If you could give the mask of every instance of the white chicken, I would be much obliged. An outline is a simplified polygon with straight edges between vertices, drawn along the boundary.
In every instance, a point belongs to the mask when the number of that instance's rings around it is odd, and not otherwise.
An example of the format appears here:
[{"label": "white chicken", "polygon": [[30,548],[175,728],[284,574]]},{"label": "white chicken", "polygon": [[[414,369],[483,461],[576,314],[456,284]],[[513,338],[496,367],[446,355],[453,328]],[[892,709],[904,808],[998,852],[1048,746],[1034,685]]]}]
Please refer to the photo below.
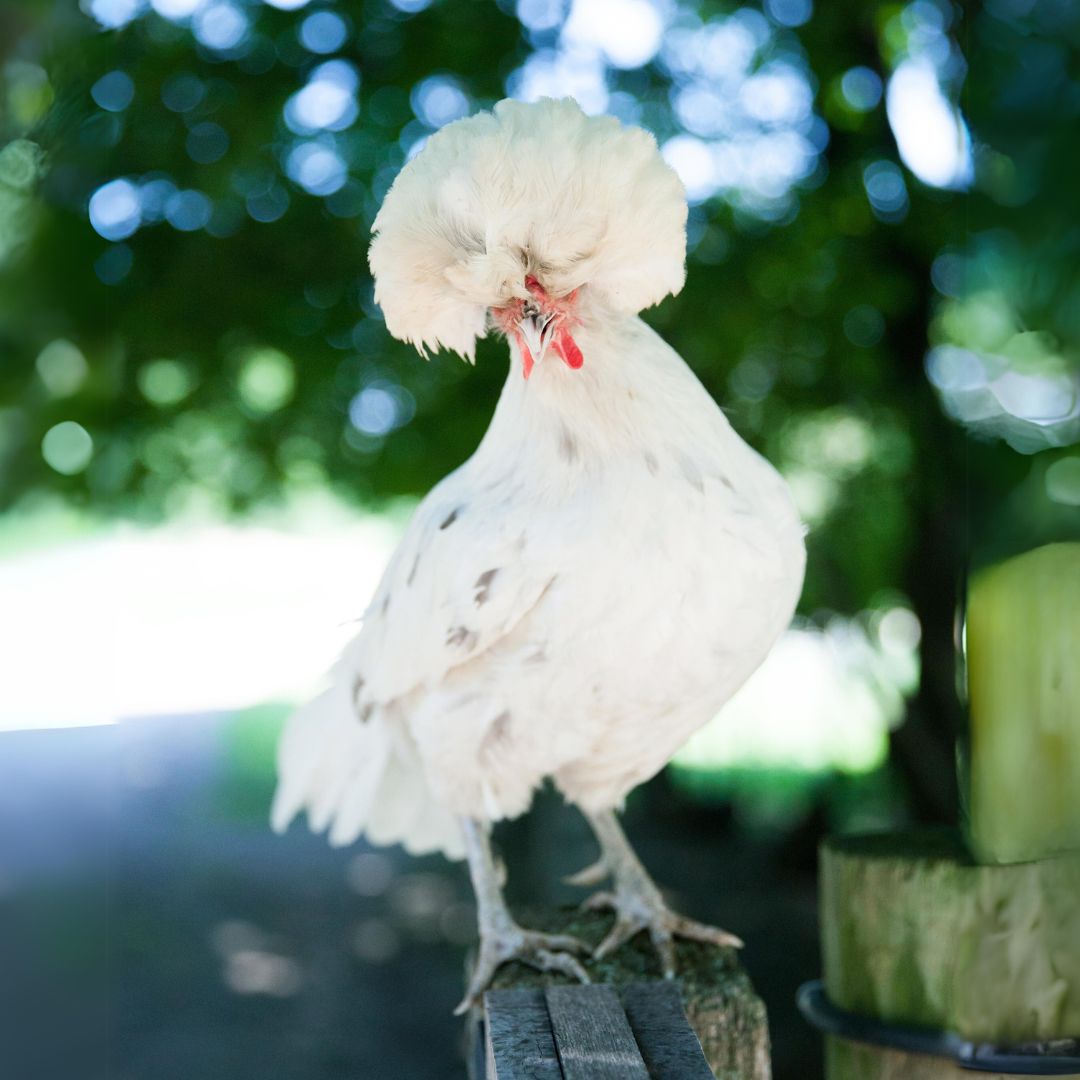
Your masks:
[{"label": "white chicken", "polygon": [[449,348],[472,360],[476,338],[494,329],[508,338],[512,365],[490,426],[473,456],[432,490],[416,511],[354,639],[338,663],[329,689],[293,717],[282,739],[272,825],[283,830],[299,810],[336,845],[358,839],[467,858],[478,905],[480,956],[462,1008],[478,998],[500,964],[512,958],[583,977],[576,939],[525,930],[514,921],[503,900],[489,841],[491,823],[523,813],[546,778],[585,813],[600,843],[600,862],[576,878],[591,885],[610,875],[614,886],[593,901],[614,908],[617,922],[595,953],[604,956],[642,929],[650,933],[666,975],[674,974],[673,935],[737,945],[735,936],[673,914],[628,844],[614,814],[630,790],[659,771],[689,735],[715,715],[760,663],[791,618],[803,582],[804,533],[785,483],[769,464],[741,440],[682,359],[637,314],[682,287],[687,204],[681,184],[647,133],[607,117],[588,117],[568,98],[527,104],[510,101],[442,129],[400,173],[374,222],[370,262],[388,330],[421,350]]}]

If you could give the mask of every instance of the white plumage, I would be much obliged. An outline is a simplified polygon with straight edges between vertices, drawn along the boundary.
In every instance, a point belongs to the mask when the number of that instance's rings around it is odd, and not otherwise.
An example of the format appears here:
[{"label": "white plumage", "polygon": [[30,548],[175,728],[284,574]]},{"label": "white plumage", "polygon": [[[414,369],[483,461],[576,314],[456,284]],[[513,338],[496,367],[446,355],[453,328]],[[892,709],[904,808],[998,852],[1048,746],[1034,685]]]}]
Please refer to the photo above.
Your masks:
[{"label": "white plumage", "polygon": [[789,621],[803,581],[803,531],[784,483],[772,467],[741,440],[681,358],[637,317],[638,310],[679,289],[683,281],[686,205],[681,186],[647,134],[607,118],[588,118],[568,100],[527,105],[512,102],[444,129],[403,169],[376,220],[370,259],[388,329],[422,349],[447,346],[471,359],[476,338],[495,326],[511,340],[511,369],[488,432],[472,458],[438,485],[420,505],[327,692],[292,718],[281,745],[273,824],[280,829],[301,809],[338,844],[358,838],[471,857],[489,969],[510,955],[570,971],[566,941],[536,941],[511,922],[485,873],[488,856],[482,825],[526,811],[536,787],[547,777],[593,820],[616,885],[619,940],[646,926],[669,964],[670,933],[706,934],[663,909],[609,815],[631,788],[656,773],[695,729],[710,719],[756,667]]}]

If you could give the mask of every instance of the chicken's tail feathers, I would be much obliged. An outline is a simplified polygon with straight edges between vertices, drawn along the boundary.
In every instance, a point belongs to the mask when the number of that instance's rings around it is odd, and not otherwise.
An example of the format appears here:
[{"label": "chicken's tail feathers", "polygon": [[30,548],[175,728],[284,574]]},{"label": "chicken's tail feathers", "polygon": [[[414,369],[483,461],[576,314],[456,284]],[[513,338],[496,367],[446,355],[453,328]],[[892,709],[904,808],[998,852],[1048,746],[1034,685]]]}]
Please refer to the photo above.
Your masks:
[{"label": "chicken's tail feathers", "polygon": [[464,856],[463,840],[455,817],[432,793],[410,740],[377,713],[360,722],[344,688],[338,683],[295,712],[286,725],[278,747],[278,782],[271,809],[271,827],[282,834],[298,814],[305,811],[312,831],[328,831],[331,845],[347,846],[363,835],[379,846],[401,843],[412,855],[439,851],[454,860]]}]

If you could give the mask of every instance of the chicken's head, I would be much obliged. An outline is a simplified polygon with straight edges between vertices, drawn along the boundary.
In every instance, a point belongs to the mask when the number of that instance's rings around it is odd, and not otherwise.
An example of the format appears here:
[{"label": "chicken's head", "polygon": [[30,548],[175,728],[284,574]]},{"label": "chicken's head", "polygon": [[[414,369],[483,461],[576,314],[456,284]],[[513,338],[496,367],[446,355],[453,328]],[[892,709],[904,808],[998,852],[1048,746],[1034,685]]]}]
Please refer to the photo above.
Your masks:
[{"label": "chicken's head", "polygon": [[487,112],[450,124],[432,137],[396,178],[375,220],[369,260],[375,280],[375,295],[392,334],[415,345],[421,353],[446,346],[472,361],[476,340],[494,326],[518,347],[525,376],[547,356],[559,356],[570,369],[582,366],[583,356],[574,339],[574,329],[596,313],[633,314],[680,290],[685,276],[686,197],[679,179],[664,161],[651,134],[607,116],[588,117],[572,99],[532,102],[503,101]]}]

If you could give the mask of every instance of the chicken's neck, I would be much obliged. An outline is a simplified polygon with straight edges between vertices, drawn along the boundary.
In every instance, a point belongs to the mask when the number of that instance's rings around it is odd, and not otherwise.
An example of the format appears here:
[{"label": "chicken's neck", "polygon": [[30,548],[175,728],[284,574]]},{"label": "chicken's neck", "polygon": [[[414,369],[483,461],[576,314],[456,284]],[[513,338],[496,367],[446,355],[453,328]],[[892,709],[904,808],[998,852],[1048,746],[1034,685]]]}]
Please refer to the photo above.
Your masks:
[{"label": "chicken's neck", "polygon": [[524,379],[517,346],[511,345],[510,371],[491,424],[475,456],[498,468],[500,463],[528,471],[557,469],[564,473],[586,472],[629,454],[639,457],[651,447],[678,444],[702,453],[737,438],[721,411],[679,355],[637,316],[611,317],[576,327],[574,336],[584,355],[584,366],[573,371],[551,354]]}]

